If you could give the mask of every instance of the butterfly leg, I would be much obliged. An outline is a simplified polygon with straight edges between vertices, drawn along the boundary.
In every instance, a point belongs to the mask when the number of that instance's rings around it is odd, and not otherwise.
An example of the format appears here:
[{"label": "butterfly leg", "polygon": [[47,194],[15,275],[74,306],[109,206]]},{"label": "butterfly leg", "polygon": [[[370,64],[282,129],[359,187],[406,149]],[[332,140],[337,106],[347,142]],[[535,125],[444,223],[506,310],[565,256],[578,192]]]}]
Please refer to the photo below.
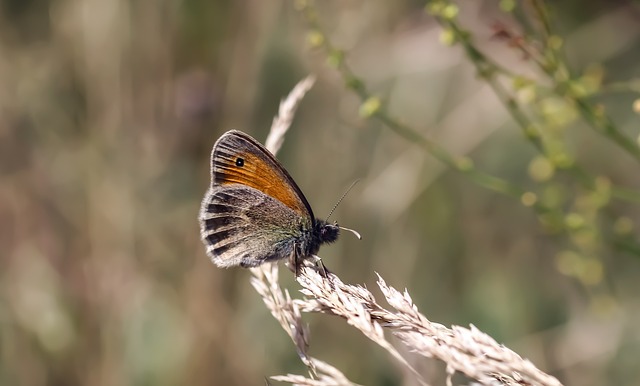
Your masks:
[{"label": "butterfly leg", "polygon": [[298,261],[297,254],[294,249],[290,254],[285,264],[295,275],[297,277],[299,273],[299,266]]},{"label": "butterfly leg", "polygon": [[311,257],[313,260],[313,262],[319,270],[321,275],[325,278],[328,278],[328,274],[331,273],[326,267],[320,257],[316,255],[312,255]]},{"label": "butterfly leg", "polygon": [[290,255],[285,265],[295,274],[296,278],[300,275],[301,271],[302,264],[313,264],[323,277],[327,278],[330,272],[323,263],[321,258],[316,255],[312,255],[308,257],[301,258],[295,250]]}]

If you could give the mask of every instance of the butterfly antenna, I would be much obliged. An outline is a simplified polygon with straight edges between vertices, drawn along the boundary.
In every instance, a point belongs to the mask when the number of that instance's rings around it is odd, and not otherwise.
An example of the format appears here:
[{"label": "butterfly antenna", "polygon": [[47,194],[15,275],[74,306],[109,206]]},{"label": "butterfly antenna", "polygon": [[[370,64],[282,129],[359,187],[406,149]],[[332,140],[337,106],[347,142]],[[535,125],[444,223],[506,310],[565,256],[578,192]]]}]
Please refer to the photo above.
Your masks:
[{"label": "butterfly antenna", "polygon": [[[356,179],[349,187],[334,206],[327,217],[327,222],[329,218],[333,213],[338,206],[350,191],[359,181],[359,179]],[[362,238],[360,234],[356,231],[352,229],[339,226],[337,227],[341,229],[353,233],[357,238],[361,240]]]},{"label": "butterfly antenna", "polygon": [[356,179],[349,187],[345,192],[334,206],[327,217],[326,218],[327,221],[334,212],[335,210],[342,201],[350,191],[359,181],[359,179]]}]

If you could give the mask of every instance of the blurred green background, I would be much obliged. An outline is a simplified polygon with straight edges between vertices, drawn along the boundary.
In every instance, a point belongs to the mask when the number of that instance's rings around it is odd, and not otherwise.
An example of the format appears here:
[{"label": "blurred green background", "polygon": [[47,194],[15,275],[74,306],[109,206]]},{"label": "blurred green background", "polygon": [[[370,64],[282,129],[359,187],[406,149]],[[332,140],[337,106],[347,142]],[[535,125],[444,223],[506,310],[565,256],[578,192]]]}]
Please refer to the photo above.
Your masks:
[{"label": "blurred green background", "polygon": [[[319,252],[327,266],[346,282],[361,283],[375,290],[376,271],[394,288],[406,288],[427,318],[445,324],[473,324],[567,384],[579,385],[637,385],[640,381],[640,263],[636,249],[608,242],[610,233],[637,237],[638,200],[611,200],[591,211],[586,194],[573,177],[558,171],[530,145],[487,83],[482,80],[460,46],[448,47],[446,32],[425,9],[425,1],[321,1],[314,8],[323,31],[312,30],[292,1],[2,0],[0,12],[0,385],[261,385],[266,375],[305,373],[292,344],[249,284],[250,272],[240,269],[220,270],[209,262],[199,238],[197,212],[208,181],[208,158],[212,144],[226,129],[241,129],[263,142],[280,100],[309,72],[317,75],[316,85],[303,101],[279,157],[305,193],[318,217],[324,217],[353,180],[362,179],[332,217],[364,235],[361,242],[348,234]],[[635,141],[638,136],[637,80],[640,60],[640,5],[624,1],[567,1],[549,9],[569,67],[599,84],[587,100],[606,111],[621,131]],[[518,200],[478,186],[466,175],[451,170],[377,120],[362,117],[361,102],[318,46],[325,38],[343,50],[350,66],[389,113],[458,156],[467,156],[480,169],[549,199],[570,224],[590,224],[585,233],[562,231]],[[558,98],[530,98],[536,86],[514,92],[521,101],[532,100],[529,111],[571,158],[604,183],[640,191],[639,163]],[[341,369],[354,382],[370,385],[403,385],[405,374],[387,354],[340,320],[323,315],[305,315],[311,327],[311,354]],[[487,56],[514,72],[540,81],[540,87],[553,88],[528,57],[495,33],[498,22],[535,37],[527,6],[505,14],[509,1],[459,2],[459,20]],[[406,353],[409,358],[435,385],[444,382],[444,366]],[[281,272],[283,283],[295,296],[299,288],[287,270]]]}]

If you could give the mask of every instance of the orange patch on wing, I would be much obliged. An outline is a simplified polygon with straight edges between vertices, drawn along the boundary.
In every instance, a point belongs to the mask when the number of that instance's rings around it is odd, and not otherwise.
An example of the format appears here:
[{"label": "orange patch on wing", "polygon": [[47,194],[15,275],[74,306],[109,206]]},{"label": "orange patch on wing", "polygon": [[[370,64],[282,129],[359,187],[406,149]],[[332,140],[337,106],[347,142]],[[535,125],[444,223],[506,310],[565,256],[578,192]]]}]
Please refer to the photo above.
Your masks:
[{"label": "orange patch on wing", "polygon": [[[270,160],[266,161],[254,153],[236,151],[233,157],[226,157],[220,156],[216,157],[216,163],[218,167],[216,178],[216,182],[223,185],[237,183],[252,187],[280,201],[303,216],[307,216],[307,209],[295,190],[291,185],[289,178],[278,169],[271,166]],[[243,166],[236,165],[238,158],[242,159]]]}]

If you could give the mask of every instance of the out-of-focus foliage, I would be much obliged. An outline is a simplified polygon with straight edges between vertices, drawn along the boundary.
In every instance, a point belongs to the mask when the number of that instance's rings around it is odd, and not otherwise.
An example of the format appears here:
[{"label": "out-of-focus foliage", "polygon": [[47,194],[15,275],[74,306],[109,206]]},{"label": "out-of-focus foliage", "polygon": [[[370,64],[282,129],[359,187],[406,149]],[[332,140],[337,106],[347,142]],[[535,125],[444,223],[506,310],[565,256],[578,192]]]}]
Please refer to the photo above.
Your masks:
[{"label": "out-of-focus foliage", "polygon": [[[146,2],[127,0],[4,0],[0,10],[0,385],[263,385],[265,376],[304,371],[293,347],[250,286],[246,269],[218,270],[208,260],[199,239],[197,211],[208,182],[208,153],[218,135],[233,127],[263,140],[281,98],[307,73],[317,73],[317,84],[305,99],[279,156],[306,194],[318,217],[323,217],[355,178],[362,179],[332,216],[363,234],[362,242],[347,235],[319,252],[325,264],[347,281],[372,284],[377,270],[393,287],[407,287],[424,314],[436,322],[476,325],[569,385],[638,385],[640,266],[638,236],[640,185],[639,115],[640,9],[634,2],[446,1],[415,2],[401,1],[205,1]],[[402,383],[393,360],[338,320],[309,317],[312,332],[311,353],[336,365],[353,381],[373,386]],[[435,363],[415,358],[425,377],[440,385]],[[294,294],[298,286],[285,270],[282,277]]]}]

